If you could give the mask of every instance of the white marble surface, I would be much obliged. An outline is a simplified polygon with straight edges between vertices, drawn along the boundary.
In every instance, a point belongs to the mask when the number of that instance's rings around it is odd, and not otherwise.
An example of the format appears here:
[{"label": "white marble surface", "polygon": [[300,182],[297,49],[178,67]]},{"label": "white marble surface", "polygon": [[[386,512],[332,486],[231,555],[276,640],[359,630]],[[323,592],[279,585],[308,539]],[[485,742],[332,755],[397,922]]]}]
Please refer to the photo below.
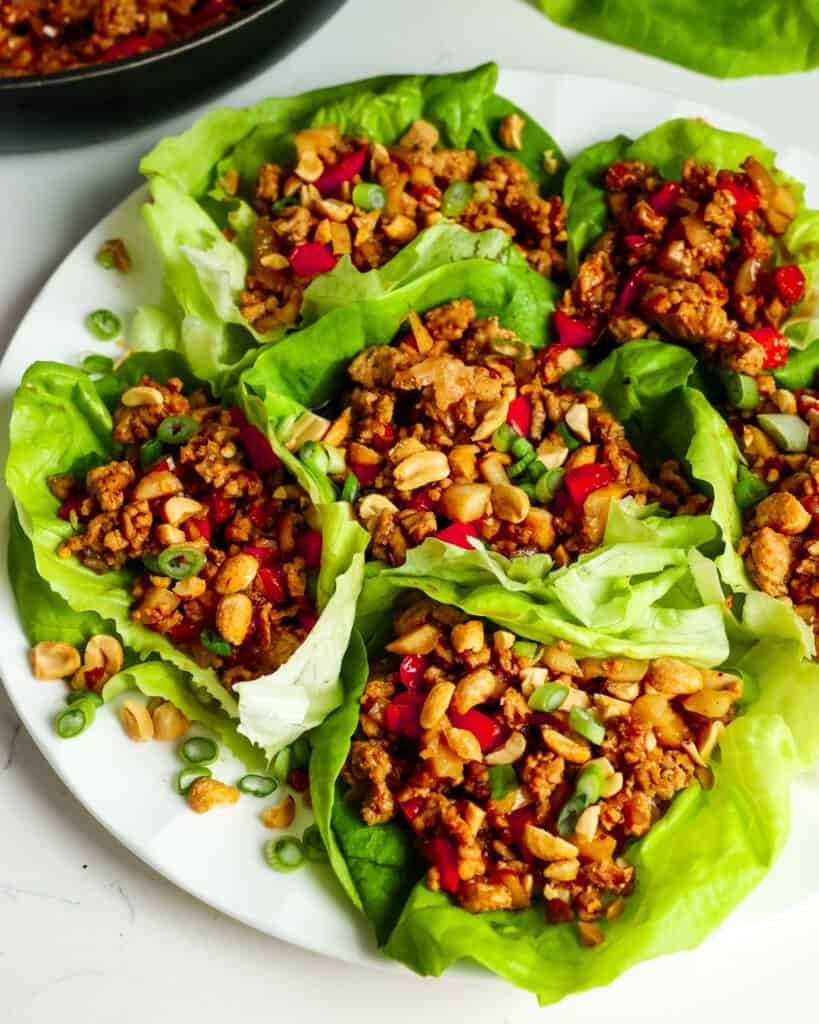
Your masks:
[{"label": "white marble surface", "polygon": [[[249,1024],[284,1016],[291,1021],[464,1020],[483,1022],[553,1020],[752,1021],[815,1015],[817,989],[815,951],[819,946],[819,899],[761,925],[720,935],[700,950],[637,968],[610,990],[569,1000],[556,1009],[539,1011],[531,998],[507,988],[462,980],[437,982],[358,968],[310,955],[254,932],[201,905],[160,878],[116,843],[67,793],[19,725],[0,688],[0,1023],[5,1024],[109,1024],[200,1024],[228,1020]],[[809,149],[819,149],[810,131],[819,99],[819,73],[722,83],[560,30],[522,0],[350,0],[345,9],[288,59],[226,97],[226,102],[240,102],[390,70],[447,70],[494,58],[505,66],[603,75],[681,94],[745,116]],[[138,182],[136,159],[160,136],[185,124],[193,113],[119,140],[74,151],[0,158],[0,193],[3,215],[0,242],[0,346],[7,344],[22,313],[57,263],[91,225]]]}]

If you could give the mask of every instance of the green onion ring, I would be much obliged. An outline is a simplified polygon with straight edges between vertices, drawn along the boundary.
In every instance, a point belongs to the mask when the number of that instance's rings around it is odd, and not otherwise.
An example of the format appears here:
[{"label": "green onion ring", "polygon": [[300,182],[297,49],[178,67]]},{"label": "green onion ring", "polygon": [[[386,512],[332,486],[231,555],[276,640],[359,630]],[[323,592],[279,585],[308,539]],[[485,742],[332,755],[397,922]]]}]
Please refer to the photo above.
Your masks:
[{"label": "green onion ring", "polygon": [[297,869],[305,863],[305,854],[303,845],[300,839],[291,835],[287,835],[268,841],[264,846],[264,854],[269,866],[275,870],[282,872],[287,872]]},{"label": "green onion ring", "polygon": [[180,749],[180,753],[184,760],[193,765],[204,765],[213,763],[217,759],[219,751],[218,746],[212,739],[202,736],[190,737],[183,743]]}]

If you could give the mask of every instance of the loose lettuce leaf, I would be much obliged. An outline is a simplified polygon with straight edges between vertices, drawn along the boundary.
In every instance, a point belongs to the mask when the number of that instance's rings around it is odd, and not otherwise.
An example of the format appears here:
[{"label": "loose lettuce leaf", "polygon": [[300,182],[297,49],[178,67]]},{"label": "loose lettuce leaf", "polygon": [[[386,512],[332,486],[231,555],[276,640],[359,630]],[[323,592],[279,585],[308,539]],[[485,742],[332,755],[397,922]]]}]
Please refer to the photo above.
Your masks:
[{"label": "loose lettuce leaf", "polygon": [[757,0],[751,8],[744,0],[722,0],[718,4],[704,0],[666,0],[661,5],[645,0],[609,0],[604,4],[591,0],[540,0],[543,11],[554,21],[562,26],[684,66],[707,75],[724,78],[803,71],[819,65],[819,46],[817,42],[817,12],[810,3],[781,4],[780,0]]},{"label": "loose lettuce leaf", "polygon": [[[237,305],[252,249],[254,185],[260,163],[294,158],[293,134],[301,128],[335,123],[344,133],[364,135],[387,144],[396,142],[414,119],[422,117],[437,125],[444,145],[473,147],[482,158],[503,151],[495,139],[500,118],[518,108],[493,93],[498,69],[490,64],[452,75],[386,76],[281,99],[272,98],[242,110],[213,110],[182,135],[165,139],[142,160],[141,169],[150,179],[152,202],[145,207],[145,220],[161,257],[169,293],[162,307],[139,317],[129,340],[137,348],[173,345],[189,359],[196,372],[221,390],[252,360],[256,346],[282,337],[283,326],[259,335],[243,318]],[[347,260],[306,291],[305,323],[341,303],[369,297],[380,276],[358,275]],[[545,190],[556,191],[562,178],[563,158],[554,140],[527,115],[522,149],[514,153]],[[501,241],[495,232],[475,244],[447,225],[429,266],[475,255],[493,259]],[[381,268],[382,288],[395,282],[417,258],[427,258],[421,239],[410,257],[399,256],[395,269]],[[228,169],[238,171],[240,186],[237,196],[225,193],[220,180]],[[229,225],[236,237],[229,242],[222,231]],[[547,150],[554,160],[543,161]]]},{"label": "loose lettuce leaf", "polygon": [[628,137],[619,135],[610,140],[594,144],[582,151],[572,162],[565,176],[563,194],[567,212],[568,250],[568,268],[571,275],[575,275],[584,252],[605,230],[609,221],[609,210],[602,187],[591,187],[592,183],[600,184],[599,176],[611,164],[624,158],[630,144]]}]

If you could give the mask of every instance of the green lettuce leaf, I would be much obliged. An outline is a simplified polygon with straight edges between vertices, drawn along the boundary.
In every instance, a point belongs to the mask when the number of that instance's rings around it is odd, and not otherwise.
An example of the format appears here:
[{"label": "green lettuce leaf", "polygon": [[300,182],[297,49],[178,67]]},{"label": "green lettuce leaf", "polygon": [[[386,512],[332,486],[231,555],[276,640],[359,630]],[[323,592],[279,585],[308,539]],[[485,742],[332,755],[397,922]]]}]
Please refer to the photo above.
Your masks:
[{"label": "green lettuce leaf", "polygon": [[779,0],[756,0],[752,8],[743,0],[722,0],[718,4],[704,0],[668,0],[660,5],[646,0],[607,0],[606,4],[591,0],[540,0],[540,5],[547,16],[564,27],[679,64],[707,75],[723,78],[805,71],[819,65],[818,18],[815,7],[809,3],[782,4]]},{"label": "green lettuce leaf", "polygon": [[[293,134],[301,128],[335,123],[343,133],[365,135],[388,145],[398,140],[412,121],[423,117],[438,127],[444,145],[472,147],[481,158],[503,151],[495,140],[500,119],[519,108],[493,93],[498,69],[488,63],[470,71],[447,75],[385,76],[286,98],[272,98],[242,110],[214,109],[182,135],[164,139],[142,161],[141,170],[150,180],[152,201],[144,209],[145,220],[161,257],[168,292],[163,305],[138,316],[128,340],[134,348],[174,347],[184,354],[196,372],[221,392],[251,360],[258,346],[281,338],[284,327],[259,334],[242,317],[237,304],[252,251],[254,185],[260,163],[294,158]],[[341,303],[360,300],[392,288],[401,277],[418,272],[418,260],[430,267],[469,256],[495,259],[510,247],[495,231],[474,242],[450,223],[434,234],[432,253],[423,239],[375,274],[359,275],[346,259],[306,290],[305,324]],[[564,160],[554,140],[528,115],[520,149],[514,155],[545,190],[556,191],[562,179]],[[219,181],[228,169],[237,170],[241,188],[236,196],[227,194]],[[229,225],[236,237],[229,242],[222,231]]]}]

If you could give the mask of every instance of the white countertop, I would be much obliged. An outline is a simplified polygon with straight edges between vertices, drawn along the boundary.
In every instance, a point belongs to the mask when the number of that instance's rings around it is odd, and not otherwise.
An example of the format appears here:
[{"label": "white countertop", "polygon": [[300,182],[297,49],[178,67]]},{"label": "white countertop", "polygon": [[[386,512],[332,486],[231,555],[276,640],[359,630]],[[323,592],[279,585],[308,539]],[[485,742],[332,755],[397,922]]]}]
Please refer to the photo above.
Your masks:
[{"label": "white countertop", "polygon": [[[336,1022],[448,1020],[480,1022],[566,1020],[758,1021],[816,1014],[816,951],[819,947],[819,898],[748,931],[719,936],[700,950],[640,967],[618,982],[611,993],[599,991],[540,1012],[533,998],[505,986],[472,985],[468,978],[438,982],[355,967],[315,956],[263,936],[196,902],[144,866],[104,831],[67,792],[25,734],[0,687],[0,1023],[5,1024],[109,1024],[166,1024],[332,1020]],[[809,149],[819,147],[809,132],[819,100],[819,72],[774,78],[720,82],[556,28],[531,5],[516,0],[351,0],[348,5],[294,55],[223,98],[230,105],[388,71],[446,71],[492,59],[508,67],[602,75],[687,96],[751,119]],[[138,183],[137,160],[157,138],[190,122],[196,111],[116,141],[75,150],[0,158],[3,229],[0,235],[0,345],[4,349],[25,309],[62,257],[103,214]],[[646,971],[662,974],[669,995],[663,1005],[646,1005],[641,983]]]}]

